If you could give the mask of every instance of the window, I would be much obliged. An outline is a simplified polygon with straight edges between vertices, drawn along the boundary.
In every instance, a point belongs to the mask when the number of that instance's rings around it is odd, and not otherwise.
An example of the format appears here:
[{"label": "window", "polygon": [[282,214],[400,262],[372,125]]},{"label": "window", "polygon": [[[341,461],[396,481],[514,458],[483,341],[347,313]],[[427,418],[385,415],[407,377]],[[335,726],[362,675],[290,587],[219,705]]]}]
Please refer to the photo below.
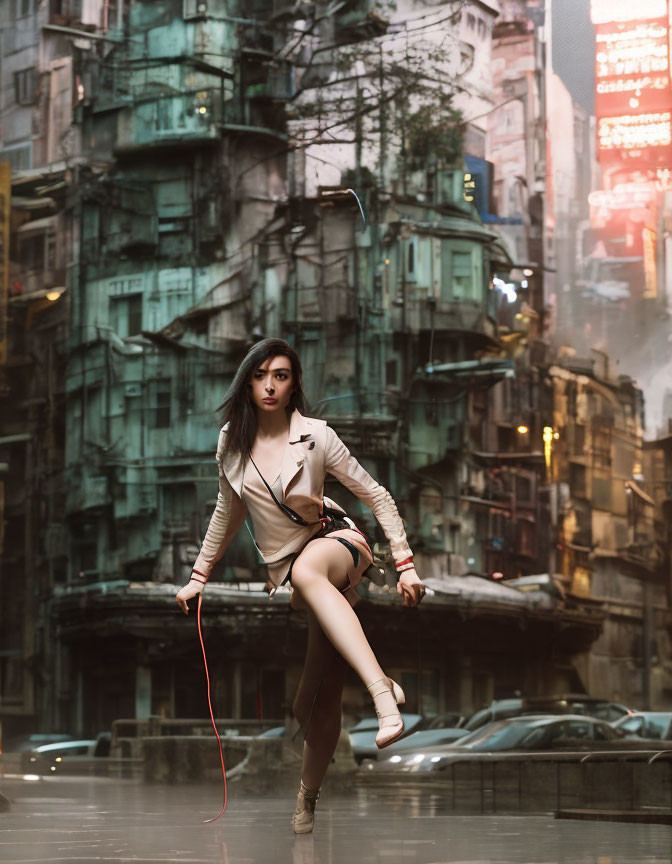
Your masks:
[{"label": "window", "polygon": [[567,721],[565,725],[566,726],[565,735],[567,738],[583,740],[589,740],[593,737],[592,734],[591,724],[581,721]]},{"label": "window", "polygon": [[160,428],[169,428],[171,421],[171,383],[170,379],[160,379],[152,383],[152,399],[151,403],[152,407],[150,418],[150,426],[155,429]]},{"label": "window", "polygon": [[515,477],[515,483],[516,499],[518,503],[531,503],[533,500],[533,485],[531,476],[517,474]]},{"label": "window", "polygon": [[416,270],[417,248],[417,238],[413,237],[406,242],[405,259],[405,277],[408,282],[416,282]]},{"label": "window", "polygon": [[16,0],[16,16],[17,18],[29,16],[32,12],[32,0]]},{"label": "window", "polygon": [[453,286],[454,293],[458,296],[469,296],[471,293],[471,254],[464,252],[452,252]]},{"label": "window", "polygon": [[520,742],[520,748],[531,749],[537,748],[543,745],[546,734],[546,730],[543,726],[538,728],[534,729]]},{"label": "window", "polygon": [[602,510],[612,510],[612,501],[611,494],[612,488],[611,479],[608,477],[601,477],[593,476],[592,481],[592,503],[594,508]]},{"label": "window", "polygon": [[176,482],[163,485],[161,490],[162,502],[162,513],[164,525],[181,526],[188,526],[197,510],[196,488],[193,483]]},{"label": "window", "polygon": [[20,105],[33,105],[37,100],[38,86],[39,78],[36,69],[31,67],[14,73],[15,99],[16,103]]},{"label": "window", "polygon": [[612,740],[612,735],[610,735],[608,731],[608,727],[597,724],[593,725],[594,736],[595,740],[602,741],[607,741]]},{"label": "window", "polygon": [[386,377],[386,387],[398,387],[398,370],[399,366],[396,358],[391,360],[387,360],[385,365]]},{"label": "window", "polygon": [[435,398],[428,398],[425,402],[425,420],[428,426],[438,426],[438,416],[439,412],[437,402]]},{"label": "window", "polygon": [[535,524],[521,519],[518,523],[518,530],[519,534],[518,543],[518,554],[530,557],[534,557],[536,549],[536,541]]},{"label": "window", "polygon": [[572,463],[570,463],[570,488],[573,496],[581,497],[585,497],[586,493],[586,470],[584,466]]},{"label": "window", "polygon": [[468,13],[467,16],[467,24],[469,28],[469,29],[474,30],[476,27],[476,17],[472,14]]},{"label": "window", "polygon": [[123,338],[140,334],[142,330],[142,294],[110,297],[110,326],[116,334]]},{"label": "window", "polygon": [[45,266],[45,239],[44,234],[34,234],[22,238],[20,242],[19,259],[22,267],[29,271],[43,271]]}]

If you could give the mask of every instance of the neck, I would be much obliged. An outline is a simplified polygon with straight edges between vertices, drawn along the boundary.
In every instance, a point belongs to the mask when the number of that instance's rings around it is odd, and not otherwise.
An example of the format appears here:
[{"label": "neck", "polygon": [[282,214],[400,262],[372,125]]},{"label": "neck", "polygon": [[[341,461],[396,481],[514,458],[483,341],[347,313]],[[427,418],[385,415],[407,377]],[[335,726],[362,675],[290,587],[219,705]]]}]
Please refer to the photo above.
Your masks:
[{"label": "neck", "polygon": [[289,421],[285,409],[281,409],[271,413],[257,411],[257,435],[263,438],[272,438],[284,436],[289,432]]}]

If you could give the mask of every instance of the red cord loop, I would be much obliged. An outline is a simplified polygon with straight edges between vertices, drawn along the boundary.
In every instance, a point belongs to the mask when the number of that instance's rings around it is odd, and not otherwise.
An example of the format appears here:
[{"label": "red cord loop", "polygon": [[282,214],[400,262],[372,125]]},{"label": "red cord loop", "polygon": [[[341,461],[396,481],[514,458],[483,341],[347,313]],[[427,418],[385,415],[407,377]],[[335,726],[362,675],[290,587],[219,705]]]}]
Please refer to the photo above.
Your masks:
[{"label": "red cord loop", "polygon": [[215,817],[203,821],[203,825],[217,820],[224,814],[227,804],[227,785],[221,740],[216,726],[211,702],[210,683],[205,650],[201,628],[201,612],[202,594],[198,594],[198,599],[197,614],[198,632],[203,655],[206,678],[208,703],[209,707],[212,725],[218,741],[223,780],[224,784],[224,799],[223,806],[219,814]]}]

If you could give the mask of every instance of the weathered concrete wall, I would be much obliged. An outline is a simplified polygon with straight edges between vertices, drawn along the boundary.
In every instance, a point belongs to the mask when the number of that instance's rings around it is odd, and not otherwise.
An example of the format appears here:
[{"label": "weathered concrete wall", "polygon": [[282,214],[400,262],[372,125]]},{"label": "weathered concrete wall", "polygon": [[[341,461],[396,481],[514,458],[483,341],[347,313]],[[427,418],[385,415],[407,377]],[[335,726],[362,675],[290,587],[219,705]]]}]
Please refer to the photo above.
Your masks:
[{"label": "weathered concrete wall", "polygon": [[[303,740],[300,735],[295,742],[288,738],[262,738],[254,736],[229,736],[222,738],[222,748],[228,783],[235,783],[242,791],[264,792],[279,788],[298,786],[301,772]],[[169,783],[221,781],[221,766],[217,741],[213,736],[162,736],[141,738],[144,757],[144,782]],[[358,770],[347,733],[342,731],[325,783],[332,791],[350,788]]]},{"label": "weathered concrete wall", "polygon": [[477,760],[451,763],[444,771],[431,774],[380,774],[376,772],[359,772],[357,784],[367,785],[431,789],[439,794],[444,805],[459,813],[538,813],[571,808],[640,811],[672,809],[672,762],[668,759],[648,764],[648,756],[637,760],[601,759],[587,762],[560,760],[556,758],[533,759]]},{"label": "weathered concrete wall", "polygon": [[[180,782],[215,781],[221,779],[221,766],[217,739],[213,736],[159,736],[142,738],[142,751],[144,759],[143,779],[147,782],[171,783]],[[224,737],[221,741],[225,767],[230,769],[242,762],[248,751],[249,738],[233,737]]]}]

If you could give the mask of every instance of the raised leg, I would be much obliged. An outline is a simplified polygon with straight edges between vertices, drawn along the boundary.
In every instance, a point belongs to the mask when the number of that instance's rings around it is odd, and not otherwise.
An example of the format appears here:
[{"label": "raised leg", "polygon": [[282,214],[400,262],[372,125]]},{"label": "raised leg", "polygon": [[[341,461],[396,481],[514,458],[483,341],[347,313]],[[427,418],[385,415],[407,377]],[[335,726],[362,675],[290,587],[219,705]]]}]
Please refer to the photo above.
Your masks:
[{"label": "raised leg", "polygon": [[340,654],[352,667],[367,686],[385,676],[367,640],[357,615],[340,591],[347,583],[347,574],[353,567],[352,555],[342,544],[326,537],[311,542],[297,559],[292,570],[292,586],[301,596],[318,621],[325,635]]}]

